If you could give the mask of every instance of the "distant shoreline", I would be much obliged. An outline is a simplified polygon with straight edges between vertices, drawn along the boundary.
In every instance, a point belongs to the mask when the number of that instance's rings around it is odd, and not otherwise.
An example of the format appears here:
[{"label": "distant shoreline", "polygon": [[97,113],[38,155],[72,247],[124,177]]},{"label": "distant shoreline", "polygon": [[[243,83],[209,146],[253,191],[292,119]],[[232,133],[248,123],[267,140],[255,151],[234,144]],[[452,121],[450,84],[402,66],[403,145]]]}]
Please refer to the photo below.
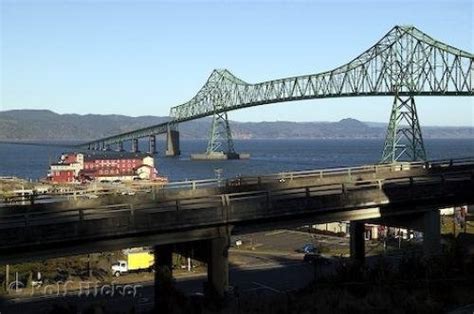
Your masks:
[{"label": "distant shoreline", "polygon": [[[385,139],[382,137],[335,137],[333,138],[329,137],[327,138],[234,138],[235,141],[305,141],[309,141],[313,140],[318,141],[343,141],[347,140],[364,141],[379,141]],[[60,147],[74,147],[81,144],[92,140],[85,140],[70,142],[72,141],[54,140],[49,139],[47,140],[0,140],[0,144],[17,145],[43,146]],[[425,140],[474,140],[474,136],[472,137],[426,137]],[[201,141],[206,141],[209,139],[203,138],[184,138],[180,140],[184,142]],[[165,139],[157,139],[157,141],[165,141]]]}]

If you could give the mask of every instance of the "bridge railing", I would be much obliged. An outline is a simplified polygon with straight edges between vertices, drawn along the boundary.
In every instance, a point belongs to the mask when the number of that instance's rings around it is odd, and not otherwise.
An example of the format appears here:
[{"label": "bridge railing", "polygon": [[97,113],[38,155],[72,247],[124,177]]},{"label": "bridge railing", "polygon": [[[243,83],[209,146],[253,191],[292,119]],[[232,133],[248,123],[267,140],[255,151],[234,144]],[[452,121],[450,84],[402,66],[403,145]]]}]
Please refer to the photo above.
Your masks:
[{"label": "bridge railing", "polygon": [[214,187],[218,185],[218,183],[224,181],[222,178],[222,180],[214,179],[204,179],[202,180],[193,180],[185,181],[171,182],[164,185],[163,184],[163,189],[190,189],[194,190],[200,188]]},{"label": "bridge railing", "polygon": [[[0,216],[0,230],[20,228],[28,228],[41,225],[54,225],[104,219],[117,219],[124,217],[127,223],[132,222],[139,216],[182,212],[191,211],[199,215],[199,210],[210,209],[216,209],[223,211],[235,205],[255,201],[268,210],[272,209],[272,205],[291,200],[303,200],[308,203],[313,201],[319,197],[326,197],[332,195],[344,195],[352,192],[366,190],[384,190],[391,187],[412,186],[421,187],[425,185],[442,184],[457,182],[470,182],[471,186],[474,181],[474,172],[467,170],[461,172],[412,176],[384,179],[372,179],[363,181],[322,184],[314,184],[303,187],[278,188],[270,190],[262,190],[197,197],[167,200],[143,205],[129,204],[119,204],[88,208],[78,208],[49,211],[42,211],[4,215]],[[414,196],[408,193],[401,198],[409,199]]]},{"label": "bridge railing", "polygon": [[[347,181],[351,181],[359,176],[364,174],[405,171],[420,169],[429,169],[464,166],[474,165],[474,157],[465,157],[467,158],[447,159],[437,160],[426,162],[417,161],[413,162],[390,164],[382,164],[352,167],[344,167],[324,169],[287,172],[258,176],[242,176],[234,178],[222,179],[209,179],[171,182],[157,186],[158,189],[171,190],[192,190],[208,188],[215,188],[224,186],[245,185],[256,185],[270,183],[291,181],[301,179],[325,179],[334,178],[340,176],[347,176]],[[126,194],[145,193],[152,192],[153,188],[151,185],[139,188],[132,189],[123,187],[118,188],[114,187],[91,190],[78,190],[59,192],[52,192],[21,196],[21,195],[5,198],[3,204],[0,200],[0,207],[9,205],[13,203],[25,205],[53,200],[65,200],[83,198],[96,198],[100,196]]]},{"label": "bridge railing", "polygon": [[413,162],[390,164],[381,164],[364,166],[335,168],[315,170],[288,172],[281,172],[277,174],[273,174],[260,176],[246,176],[233,179],[227,179],[226,182],[231,185],[236,180],[240,180],[242,184],[255,184],[273,182],[278,181],[282,182],[288,180],[301,179],[318,178],[322,179],[339,176],[346,176],[350,179],[361,174],[387,172],[405,171],[419,169],[426,169],[440,167],[458,166],[469,165],[474,165],[474,158],[461,158],[457,159],[452,159],[438,160],[426,162]]}]

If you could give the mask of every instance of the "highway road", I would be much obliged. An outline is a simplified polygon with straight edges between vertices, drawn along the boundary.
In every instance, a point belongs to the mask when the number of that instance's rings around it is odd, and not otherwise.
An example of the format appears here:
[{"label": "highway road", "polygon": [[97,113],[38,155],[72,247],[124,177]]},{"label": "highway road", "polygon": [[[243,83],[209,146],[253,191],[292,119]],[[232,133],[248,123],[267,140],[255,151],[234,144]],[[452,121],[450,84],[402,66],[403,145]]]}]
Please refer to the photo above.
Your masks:
[{"label": "highway road", "polygon": [[[274,258],[270,262],[266,261],[260,265],[231,266],[230,273],[230,284],[237,289],[240,295],[249,294],[258,296],[280,294],[303,287],[309,283],[313,277],[313,266],[299,260],[289,259],[283,256]],[[93,304],[106,304],[107,311],[115,313],[128,313],[133,306],[139,312],[144,312],[153,307],[154,293],[153,282],[139,283],[136,296],[123,296],[117,293],[113,296],[103,295],[92,296],[93,290],[88,297],[84,295],[78,297],[78,292],[73,292],[66,296],[58,296],[54,293],[47,296],[9,300],[0,306],[1,314],[12,313],[49,313],[54,307],[59,305],[76,310],[85,310]],[[188,295],[202,293],[203,284],[206,279],[206,274],[193,274],[189,276],[176,278],[176,288]]]}]

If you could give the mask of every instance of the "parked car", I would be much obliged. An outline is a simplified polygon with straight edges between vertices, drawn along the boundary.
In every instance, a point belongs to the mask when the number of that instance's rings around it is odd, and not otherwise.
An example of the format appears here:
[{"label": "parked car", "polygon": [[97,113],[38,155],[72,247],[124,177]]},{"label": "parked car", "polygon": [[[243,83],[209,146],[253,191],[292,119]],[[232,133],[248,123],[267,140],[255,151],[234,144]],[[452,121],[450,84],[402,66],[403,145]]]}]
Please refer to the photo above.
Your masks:
[{"label": "parked car", "polygon": [[329,261],[320,254],[318,253],[306,253],[304,256],[303,261],[308,263],[311,264],[327,264]]}]

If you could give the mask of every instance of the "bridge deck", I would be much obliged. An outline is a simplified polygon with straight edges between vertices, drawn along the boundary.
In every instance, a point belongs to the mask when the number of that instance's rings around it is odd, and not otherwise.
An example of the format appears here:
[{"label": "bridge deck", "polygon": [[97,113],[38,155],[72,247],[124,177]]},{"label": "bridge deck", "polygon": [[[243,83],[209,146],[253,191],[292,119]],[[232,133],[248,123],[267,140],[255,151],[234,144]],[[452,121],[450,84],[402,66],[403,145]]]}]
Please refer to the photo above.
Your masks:
[{"label": "bridge deck", "polygon": [[268,223],[278,223],[284,225],[293,220],[305,220],[311,223],[376,218],[435,208],[474,203],[474,164],[449,162],[430,165],[420,173],[415,170],[397,171],[402,175],[393,176],[394,172],[378,172],[376,178],[360,180],[356,177],[351,180],[341,176],[334,182],[319,182],[313,179],[287,181],[263,185],[243,185],[223,187],[204,194],[183,197],[173,193],[154,201],[90,208],[77,208],[35,211],[31,210],[18,214],[3,213],[0,222],[0,262],[37,258],[53,252],[60,255],[100,251],[121,247],[197,240],[212,236],[216,228],[231,226],[243,226]]}]

